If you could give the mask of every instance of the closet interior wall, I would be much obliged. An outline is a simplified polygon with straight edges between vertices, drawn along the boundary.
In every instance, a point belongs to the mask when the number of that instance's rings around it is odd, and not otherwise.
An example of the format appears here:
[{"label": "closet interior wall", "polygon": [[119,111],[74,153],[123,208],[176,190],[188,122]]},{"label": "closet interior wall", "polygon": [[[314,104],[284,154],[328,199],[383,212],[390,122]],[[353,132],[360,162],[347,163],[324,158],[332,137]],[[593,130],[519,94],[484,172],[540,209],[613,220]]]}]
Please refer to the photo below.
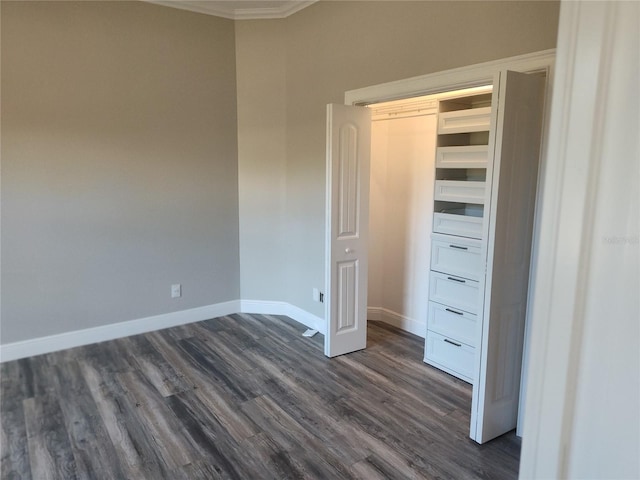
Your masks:
[{"label": "closet interior wall", "polygon": [[433,108],[410,114],[392,114],[377,115],[374,107],[372,134],[370,200],[370,242],[368,288],[368,319],[381,320],[423,337],[426,331],[427,303],[426,294],[429,290],[429,262],[431,246],[432,212],[434,189],[436,134],[437,118],[434,100]]}]

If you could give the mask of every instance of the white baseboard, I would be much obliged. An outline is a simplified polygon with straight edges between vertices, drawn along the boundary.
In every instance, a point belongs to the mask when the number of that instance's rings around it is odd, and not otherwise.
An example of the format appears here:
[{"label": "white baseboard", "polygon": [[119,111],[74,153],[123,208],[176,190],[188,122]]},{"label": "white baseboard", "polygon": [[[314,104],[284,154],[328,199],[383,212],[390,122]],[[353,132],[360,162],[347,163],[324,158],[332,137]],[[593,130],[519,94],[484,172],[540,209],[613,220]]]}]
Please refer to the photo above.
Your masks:
[{"label": "white baseboard", "polygon": [[[285,315],[312,329],[318,330],[322,334],[326,334],[326,321],[321,318],[287,302],[252,300],[235,300],[227,302],[112,324],[0,345],[0,362],[4,362],[110,340],[205,320],[237,313],[251,313],[271,315]],[[382,321],[424,338],[426,331],[425,324],[381,307],[368,307],[368,319]]]},{"label": "white baseboard", "polygon": [[367,311],[368,319],[378,321],[382,321],[389,324],[420,337],[425,338],[426,334],[426,324],[424,323],[390,310],[380,307],[368,307]]},{"label": "white baseboard", "polygon": [[85,329],[11,343],[0,346],[0,362],[4,362],[100,342],[148,332],[209,319],[240,312],[240,300],[232,301],[138,319]]},{"label": "white baseboard", "polygon": [[275,315],[285,315],[301,323],[309,328],[315,329],[324,334],[326,330],[324,320],[300,308],[285,302],[241,300],[232,301],[117,323],[42,337],[6,344],[0,346],[0,362],[4,362],[110,340],[205,320],[237,313],[253,313]]},{"label": "white baseboard", "polygon": [[242,313],[251,313],[271,315],[285,315],[302,324],[323,334],[326,334],[326,324],[325,320],[302,309],[286,302],[253,300],[240,300]]}]

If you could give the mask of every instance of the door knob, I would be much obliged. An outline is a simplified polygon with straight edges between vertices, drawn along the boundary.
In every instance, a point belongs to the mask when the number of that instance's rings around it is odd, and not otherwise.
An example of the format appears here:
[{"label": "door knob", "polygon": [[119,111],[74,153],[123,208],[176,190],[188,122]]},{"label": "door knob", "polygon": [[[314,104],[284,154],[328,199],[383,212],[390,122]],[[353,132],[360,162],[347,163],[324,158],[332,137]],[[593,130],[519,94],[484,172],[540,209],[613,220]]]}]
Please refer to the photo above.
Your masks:
[{"label": "door knob", "polygon": [[353,252],[355,251],[350,248],[345,248],[345,252],[346,254],[355,253]]}]

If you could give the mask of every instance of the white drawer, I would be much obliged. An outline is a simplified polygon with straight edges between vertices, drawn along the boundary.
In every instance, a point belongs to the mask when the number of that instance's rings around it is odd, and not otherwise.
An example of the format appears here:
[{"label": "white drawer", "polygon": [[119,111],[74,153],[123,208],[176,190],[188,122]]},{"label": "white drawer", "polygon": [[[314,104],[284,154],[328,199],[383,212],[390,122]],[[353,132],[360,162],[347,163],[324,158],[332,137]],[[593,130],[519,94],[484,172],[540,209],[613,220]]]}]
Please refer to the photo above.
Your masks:
[{"label": "white drawer", "polygon": [[434,212],[433,229],[434,232],[478,239],[482,239],[482,228],[483,218],[467,215],[462,215]]},{"label": "white drawer", "polygon": [[438,180],[435,181],[435,200],[465,203],[484,204],[485,192],[485,182],[475,181]]},{"label": "white drawer", "polygon": [[430,274],[430,291],[429,300],[474,314],[478,314],[479,296],[479,289],[478,282],[432,271]]},{"label": "white drawer", "polygon": [[432,234],[431,259],[431,270],[454,275],[473,280],[479,281],[483,272],[483,268],[481,257],[480,241],[445,235]]},{"label": "white drawer", "polygon": [[472,145],[470,146],[464,146],[442,147],[437,148],[436,159],[436,168],[487,168],[488,146],[484,145]]},{"label": "white drawer", "polygon": [[429,302],[427,326],[428,329],[454,340],[459,343],[463,343],[474,348],[476,344],[476,330],[477,316],[466,312],[433,302]]},{"label": "white drawer", "polygon": [[425,361],[430,364],[447,372],[469,383],[473,383],[473,371],[475,358],[475,349],[462,343],[453,340],[432,331],[427,331],[425,346]]},{"label": "white drawer", "polygon": [[491,112],[491,107],[482,107],[484,108],[467,109],[448,112],[443,112],[438,114],[438,134],[447,134],[486,131],[490,130]]}]

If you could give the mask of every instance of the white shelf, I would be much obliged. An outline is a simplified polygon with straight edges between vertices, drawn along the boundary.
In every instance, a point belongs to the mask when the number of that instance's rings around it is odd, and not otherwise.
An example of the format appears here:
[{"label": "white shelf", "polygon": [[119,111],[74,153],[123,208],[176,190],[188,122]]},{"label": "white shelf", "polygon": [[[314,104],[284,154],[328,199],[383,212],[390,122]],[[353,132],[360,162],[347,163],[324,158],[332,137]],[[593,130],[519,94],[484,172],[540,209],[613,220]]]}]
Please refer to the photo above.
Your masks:
[{"label": "white shelf", "polygon": [[484,107],[482,108],[476,108],[439,113],[438,118],[438,134],[445,134],[466,133],[484,131],[489,131],[491,120],[491,107]]},{"label": "white shelf", "polygon": [[474,181],[442,180],[436,180],[435,185],[435,200],[440,201],[445,201],[463,203],[484,204],[486,182]]},{"label": "white shelf", "polygon": [[488,146],[484,145],[468,145],[466,146],[460,146],[438,147],[436,153],[436,168],[486,168],[488,163]]}]

